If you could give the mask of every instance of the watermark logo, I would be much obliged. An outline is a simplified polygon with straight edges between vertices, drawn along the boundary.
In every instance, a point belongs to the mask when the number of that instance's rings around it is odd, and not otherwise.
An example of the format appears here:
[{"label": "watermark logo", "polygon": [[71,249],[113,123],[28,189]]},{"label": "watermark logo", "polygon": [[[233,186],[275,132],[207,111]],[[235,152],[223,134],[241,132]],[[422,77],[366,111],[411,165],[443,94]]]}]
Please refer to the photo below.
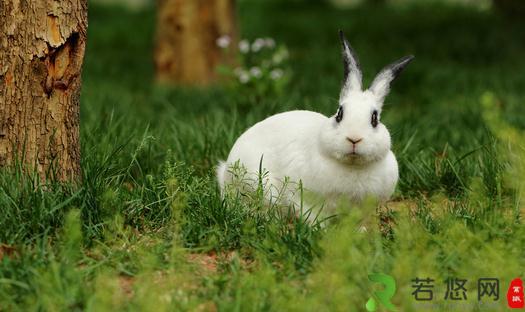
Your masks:
[{"label": "watermark logo", "polygon": [[370,297],[365,306],[367,311],[372,312],[376,311],[379,303],[380,304],[389,311],[397,311],[396,307],[391,303],[391,298],[395,295],[396,289],[396,284],[394,278],[388,275],[380,273],[373,273],[368,275],[369,281],[380,284],[384,286],[384,290],[374,291],[371,298]]},{"label": "watermark logo", "polygon": [[515,278],[515,279],[511,281],[507,294],[507,298],[508,306],[513,309],[523,309],[524,307],[524,298],[523,281],[519,278]]},{"label": "watermark logo", "polygon": [[[499,300],[500,294],[499,279],[495,278],[479,278],[477,282],[477,298],[478,302],[491,299],[495,301]],[[429,277],[425,278],[416,277],[415,279],[412,279],[412,286],[413,290],[412,295],[416,301],[432,301],[434,298],[434,294],[435,280]],[[465,301],[468,299],[467,292],[467,279],[455,278],[448,278],[445,282],[446,288],[443,300],[460,301]]]},{"label": "watermark logo", "polygon": [[419,278],[417,277],[411,281],[413,282],[412,286],[415,290],[411,293],[417,301],[432,301],[434,297],[433,288],[434,290],[434,284],[435,280],[428,277],[429,278]]},{"label": "watermark logo", "polygon": [[[435,287],[436,280],[430,277],[417,277],[411,280],[411,285],[412,289],[411,296],[416,300],[418,307],[424,306],[424,310],[443,310],[444,307],[449,311],[463,311],[469,309],[490,310],[501,309],[500,292],[500,279],[493,277],[482,277],[477,280],[477,296],[468,293],[468,280],[464,278],[450,277],[443,281],[446,287]],[[375,312],[381,306],[388,311],[397,311],[397,307],[393,305],[391,301],[396,293],[396,283],[393,277],[389,275],[380,273],[373,273],[368,275],[368,279],[375,284],[381,285],[380,290],[373,291],[371,296],[365,304],[366,310],[370,312]],[[523,280],[520,278],[515,278],[510,283],[507,293],[507,299],[508,307],[512,309],[525,309],[525,298]],[[442,302],[432,303],[436,298]]]},{"label": "watermark logo", "polygon": [[496,278],[482,278],[478,279],[478,301],[480,301],[484,298],[492,298],[494,302],[495,301],[499,300],[499,280]]},{"label": "watermark logo", "polygon": [[446,290],[444,299],[447,300],[447,299],[454,300],[467,300],[467,291],[466,287],[467,279],[451,278],[450,278],[446,280],[447,289]]}]

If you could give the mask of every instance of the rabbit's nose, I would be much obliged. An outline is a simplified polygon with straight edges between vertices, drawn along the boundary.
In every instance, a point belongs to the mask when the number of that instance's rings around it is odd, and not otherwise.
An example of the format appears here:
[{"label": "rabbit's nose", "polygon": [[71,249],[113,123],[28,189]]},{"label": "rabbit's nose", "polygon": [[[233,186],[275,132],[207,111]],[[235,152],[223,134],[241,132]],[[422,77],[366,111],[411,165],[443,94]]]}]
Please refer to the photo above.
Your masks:
[{"label": "rabbit's nose", "polygon": [[351,138],[347,137],[346,139],[350,142],[355,145],[356,144],[362,141],[362,138],[357,139],[353,138]]}]

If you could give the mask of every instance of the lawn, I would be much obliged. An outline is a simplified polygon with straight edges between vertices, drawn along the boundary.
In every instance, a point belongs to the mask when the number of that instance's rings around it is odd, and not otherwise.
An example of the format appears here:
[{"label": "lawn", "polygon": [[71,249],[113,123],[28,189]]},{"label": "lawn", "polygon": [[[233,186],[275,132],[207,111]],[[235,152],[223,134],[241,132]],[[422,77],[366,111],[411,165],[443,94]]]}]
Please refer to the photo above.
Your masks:
[{"label": "lawn", "polygon": [[[394,277],[398,289],[391,301],[399,311],[497,311],[506,309],[506,295],[511,279],[525,276],[525,235],[521,181],[525,171],[525,74],[525,25],[488,12],[459,6],[431,5],[402,5],[394,7],[360,7],[350,10],[337,10],[321,1],[241,1],[238,9],[243,38],[272,37],[289,48],[292,75],[286,90],[253,99],[227,87],[193,88],[154,86],[152,57],[155,20],[154,8],[132,11],[117,7],[90,5],[88,42],[81,100],[81,133],[83,180],[80,188],[56,184],[37,186],[17,170],[0,172],[0,310],[29,310],[262,311],[304,310],[319,311],[364,311],[366,301],[381,287],[369,281],[368,274],[381,273]],[[390,129],[400,168],[400,180],[392,202],[378,209],[372,201],[355,208],[342,203],[338,215],[324,222],[309,223],[289,216],[286,209],[266,206],[260,195],[221,197],[214,175],[216,163],[226,157],[236,138],[252,124],[272,114],[293,109],[309,109],[333,116],[343,75],[337,29],[343,29],[360,58],[366,85],[385,64],[411,53],[417,57],[394,84],[381,119]],[[429,277],[434,280],[433,301],[416,301],[412,279]],[[478,297],[478,278],[499,278],[499,300]],[[444,299],[449,279],[467,279],[465,300]],[[367,232],[357,230],[366,222]]]}]

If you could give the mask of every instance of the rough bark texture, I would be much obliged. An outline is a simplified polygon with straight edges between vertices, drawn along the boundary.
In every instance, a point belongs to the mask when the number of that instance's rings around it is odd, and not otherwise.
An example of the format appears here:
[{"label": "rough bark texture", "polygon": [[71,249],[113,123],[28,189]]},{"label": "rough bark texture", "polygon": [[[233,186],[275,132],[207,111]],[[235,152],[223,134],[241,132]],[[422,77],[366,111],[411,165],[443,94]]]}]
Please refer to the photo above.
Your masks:
[{"label": "rough bark texture", "polygon": [[216,66],[221,63],[230,61],[235,49],[230,49],[228,54],[217,46],[216,41],[219,37],[226,35],[232,38],[232,46],[237,40],[235,9],[235,0],[158,0],[157,41],[155,55],[155,59],[157,80],[162,83],[197,84],[209,84],[217,79]]},{"label": "rough bark texture", "polygon": [[36,170],[43,177],[51,177],[50,172],[56,172],[55,178],[62,180],[76,180],[80,175],[79,116],[79,101],[81,82],[81,70],[84,54],[87,23],[87,0],[1,0],[0,5],[0,166],[9,166],[18,161],[26,166],[28,171]]}]

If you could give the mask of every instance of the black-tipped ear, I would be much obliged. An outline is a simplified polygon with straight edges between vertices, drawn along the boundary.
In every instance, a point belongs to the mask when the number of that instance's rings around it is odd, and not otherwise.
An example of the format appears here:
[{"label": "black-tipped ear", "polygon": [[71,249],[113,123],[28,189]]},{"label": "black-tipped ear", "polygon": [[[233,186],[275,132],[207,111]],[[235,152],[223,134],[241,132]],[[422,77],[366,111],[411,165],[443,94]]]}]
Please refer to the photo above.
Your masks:
[{"label": "black-tipped ear", "polygon": [[402,58],[388,65],[383,69],[380,72],[375,78],[370,86],[369,90],[377,96],[380,100],[382,102],[389,92],[391,83],[401,72],[414,58],[413,54]]},{"label": "black-tipped ear", "polygon": [[352,48],[346,39],[342,30],[339,30],[339,34],[342,46],[342,51],[344,70],[344,79],[341,94],[342,99],[349,91],[354,90],[362,90],[362,74],[359,63],[358,59],[355,54]]}]

